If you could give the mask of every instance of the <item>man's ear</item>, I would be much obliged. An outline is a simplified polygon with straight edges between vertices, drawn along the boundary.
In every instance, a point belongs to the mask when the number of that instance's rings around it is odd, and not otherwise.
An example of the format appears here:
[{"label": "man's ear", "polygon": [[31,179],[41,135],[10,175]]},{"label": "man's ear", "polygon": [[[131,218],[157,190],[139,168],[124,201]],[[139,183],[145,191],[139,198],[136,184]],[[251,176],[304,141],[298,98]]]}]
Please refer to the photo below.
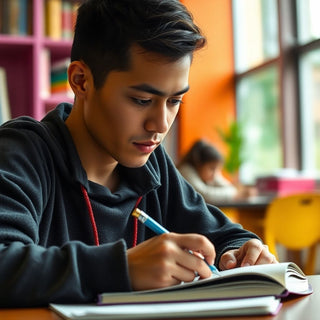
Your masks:
[{"label": "man's ear", "polygon": [[79,61],[74,61],[69,65],[68,72],[68,77],[69,83],[76,97],[83,97],[87,94],[89,77],[90,74],[89,69],[83,62]]}]

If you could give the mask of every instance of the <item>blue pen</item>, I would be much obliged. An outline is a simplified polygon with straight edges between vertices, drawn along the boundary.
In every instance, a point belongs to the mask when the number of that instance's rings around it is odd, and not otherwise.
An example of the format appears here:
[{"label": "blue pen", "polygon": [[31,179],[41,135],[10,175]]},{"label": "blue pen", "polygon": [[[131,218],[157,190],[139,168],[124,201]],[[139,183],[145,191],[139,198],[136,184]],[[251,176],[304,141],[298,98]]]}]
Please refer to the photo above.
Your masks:
[{"label": "blue pen", "polygon": [[[132,213],[132,215],[135,217],[141,222],[143,223],[149,228],[157,234],[169,233],[170,232],[143,211],[136,207]],[[196,255],[204,261],[208,266],[212,272],[218,275],[219,275],[219,271],[217,269],[214,265],[210,265],[205,259],[203,256],[198,253]],[[189,253],[194,254],[193,251],[189,250]]]}]

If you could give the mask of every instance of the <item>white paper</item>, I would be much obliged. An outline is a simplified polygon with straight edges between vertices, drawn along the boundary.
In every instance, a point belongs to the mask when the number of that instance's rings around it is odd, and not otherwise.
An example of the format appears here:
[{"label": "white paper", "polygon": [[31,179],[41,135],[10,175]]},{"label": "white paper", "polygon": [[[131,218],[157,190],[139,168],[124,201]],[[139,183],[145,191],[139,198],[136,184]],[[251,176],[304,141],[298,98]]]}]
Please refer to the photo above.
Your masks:
[{"label": "white paper", "polygon": [[176,317],[207,316],[226,315],[239,315],[272,314],[276,313],[280,307],[280,301],[272,296],[254,298],[207,301],[180,303],[164,303],[142,304],[131,304],[104,306],[90,305],[73,305],[51,304],[50,307],[66,319],[88,319],[92,320],[99,319],[144,319]]}]

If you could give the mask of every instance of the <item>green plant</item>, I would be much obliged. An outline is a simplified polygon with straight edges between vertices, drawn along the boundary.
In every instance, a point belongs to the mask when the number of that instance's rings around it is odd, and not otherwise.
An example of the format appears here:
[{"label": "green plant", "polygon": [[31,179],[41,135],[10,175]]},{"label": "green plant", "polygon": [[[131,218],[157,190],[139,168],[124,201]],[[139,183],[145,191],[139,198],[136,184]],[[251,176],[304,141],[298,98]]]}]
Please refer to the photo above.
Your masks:
[{"label": "green plant", "polygon": [[235,121],[230,124],[228,130],[224,131],[218,128],[217,130],[220,136],[227,146],[228,147],[228,151],[227,155],[225,159],[224,167],[227,172],[231,174],[238,172],[239,168],[243,162],[242,152],[243,140],[242,128],[240,122]]}]

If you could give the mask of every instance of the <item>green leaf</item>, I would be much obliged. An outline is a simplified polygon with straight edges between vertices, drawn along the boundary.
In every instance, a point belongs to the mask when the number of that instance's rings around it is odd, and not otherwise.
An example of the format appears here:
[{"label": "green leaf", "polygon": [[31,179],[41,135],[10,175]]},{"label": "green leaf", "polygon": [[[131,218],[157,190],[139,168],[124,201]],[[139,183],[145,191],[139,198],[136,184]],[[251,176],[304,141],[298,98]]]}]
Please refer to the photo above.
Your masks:
[{"label": "green leaf", "polygon": [[243,137],[241,124],[237,121],[233,121],[230,125],[228,129],[224,131],[217,127],[217,131],[221,138],[227,146],[228,150],[228,153],[225,159],[224,167],[226,171],[232,174],[238,171],[240,166],[243,162],[242,152],[241,152],[244,140]]}]

